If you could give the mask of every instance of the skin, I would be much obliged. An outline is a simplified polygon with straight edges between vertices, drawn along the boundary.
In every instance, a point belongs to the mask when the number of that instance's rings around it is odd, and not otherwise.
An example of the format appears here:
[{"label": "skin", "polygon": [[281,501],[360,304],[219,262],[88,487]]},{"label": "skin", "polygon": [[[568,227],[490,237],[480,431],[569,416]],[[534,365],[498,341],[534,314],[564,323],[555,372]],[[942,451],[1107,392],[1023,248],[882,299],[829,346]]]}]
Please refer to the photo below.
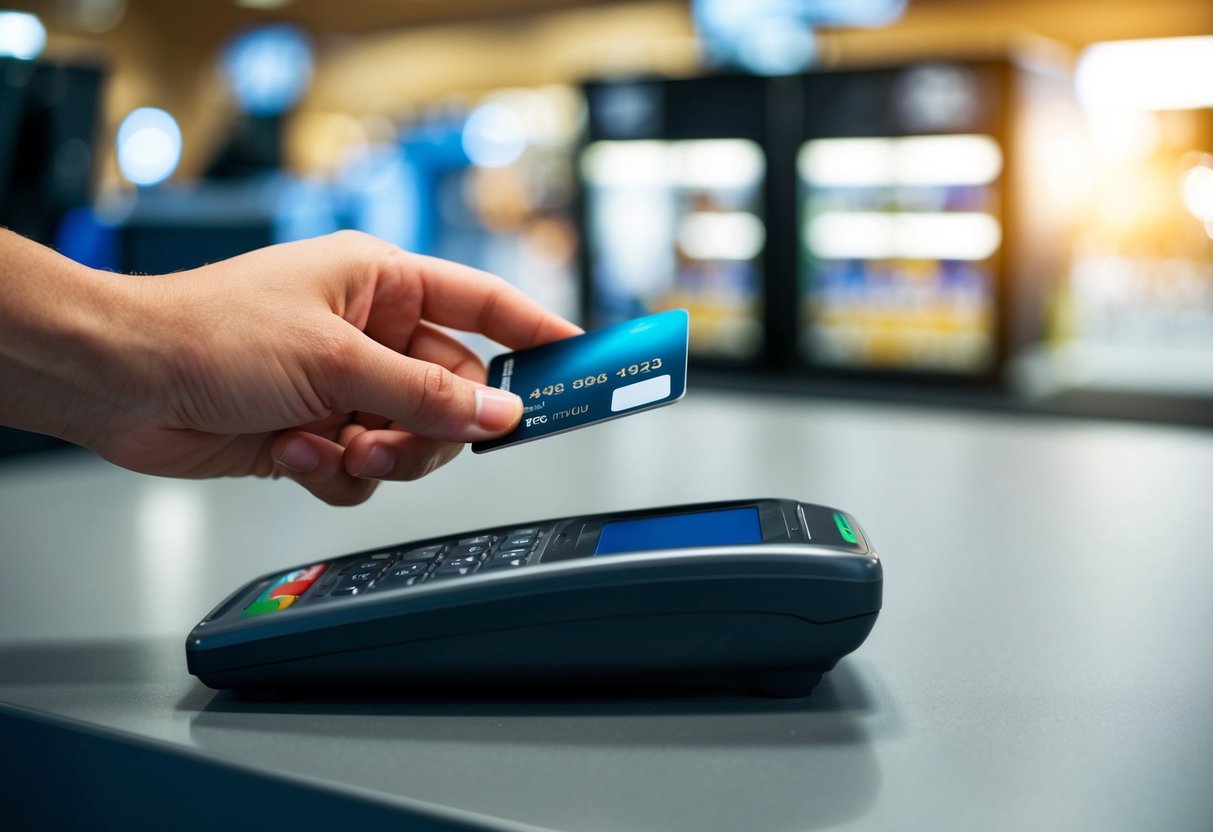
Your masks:
[{"label": "skin", "polygon": [[414,480],[450,461],[467,442],[509,433],[522,417],[519,397],[484,386],[485,367],[469,349],[439,327],[480,333],[514,350],[577,335],[581,329],[539,306],[503,279],[447,261],[409,253],[354,231],[270,247],[197,269],[163,276],[129,276],[91,270],[8,231],[0,230],[0,423],[57,436],[89,448],[111,462],[139,472],[172,477],[288,476],[331,505],[353,505],[368,499],[380,480]]}]

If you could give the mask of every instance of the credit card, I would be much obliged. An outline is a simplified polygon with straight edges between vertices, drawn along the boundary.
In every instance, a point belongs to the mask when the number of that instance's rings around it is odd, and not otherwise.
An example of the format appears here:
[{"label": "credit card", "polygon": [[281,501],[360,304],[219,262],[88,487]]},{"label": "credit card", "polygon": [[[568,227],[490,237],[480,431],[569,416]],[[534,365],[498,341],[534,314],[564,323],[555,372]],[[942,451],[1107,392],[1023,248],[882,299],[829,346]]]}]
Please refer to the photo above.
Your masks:
[{"label": "credit card", "polygon": [[557,342],[493,357],[488,368],[488,384],[521,396],[525,408],[518,428],[504,437],[472,443],[472,450],[477,453],[519,444],[666,405],[681,399],[685,395],[688,346],[688,312],[679,308],[627,321]]}]

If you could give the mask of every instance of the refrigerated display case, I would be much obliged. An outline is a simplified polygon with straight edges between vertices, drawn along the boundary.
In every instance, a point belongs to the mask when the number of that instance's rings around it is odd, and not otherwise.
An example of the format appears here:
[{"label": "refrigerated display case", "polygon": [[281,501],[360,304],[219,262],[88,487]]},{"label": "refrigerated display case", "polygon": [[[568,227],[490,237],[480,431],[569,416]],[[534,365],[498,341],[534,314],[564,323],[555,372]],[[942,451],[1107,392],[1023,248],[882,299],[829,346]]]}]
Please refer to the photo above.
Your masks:
[{"label": "refrigerated display case", "polygon": [[691,353],[694,360],[748,365],[762,361],[768,350],[766,326],[768,225],[767,102],[762,79],[732,76],[678,80],[599,83],[588,85],[589,135],[578,164],[583,190],[582,222],[588,323],[601,326],[646,313],[673,308],[688,308],[691,316]]},{"label": "refrigerated display case", "polygon": [[940,64],[891,69],[818,73],[805,78],[805,132],[797,153],[799,289],[797,352],[804,365],[819,372],[927,375],[969,380],[994,378],[1000,366],[1004,323],[1007,147],[1004,137],[1007,68],[991,64]]}]

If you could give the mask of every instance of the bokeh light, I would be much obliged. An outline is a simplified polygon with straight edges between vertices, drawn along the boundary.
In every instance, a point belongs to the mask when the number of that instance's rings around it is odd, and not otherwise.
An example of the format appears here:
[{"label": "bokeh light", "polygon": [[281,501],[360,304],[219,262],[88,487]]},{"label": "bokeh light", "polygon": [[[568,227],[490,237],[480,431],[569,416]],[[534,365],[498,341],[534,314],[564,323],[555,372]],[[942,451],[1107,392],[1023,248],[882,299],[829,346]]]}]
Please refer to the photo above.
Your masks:
[{"label": "bokeh light", "polygon": [[1198,219],[1206,223],[1213,222],[1213,158],[1205,157],[1208,163],[1199,165],[1190,169],[1183,175],[1181,191],[1183,201],[1188,210]]},{"label": "bokeh light", "polygon": [[1154,111],[1208,108],[1213,105],[1213,86],[1208,82],[1213,75],[1213,36],[1203,36],[1106,42],[1093,44],[1081,56],[1076,70],[1075,87],[1080,103],[1088,111],[1115,110],[1141,110]]},{"label": "bokeh light", "polygon": [[462,135],[462,146],[470,161],[478,167],[495,168],[510,166],[521,157],[527,145],[527,132],[522,120],[512,108],[500,101],[490,101],[473,111],[465,124]]},{"label": "bokeh light", "polygon": [[708,62],[714,65],[734,65],[758,74],[777,75],[801,71],[812,65],[818,56],[814,29],[824,26],[881,26],[890,23],[903,13],[907,0],[735,0],[691,0],[692,15]]},{"label": "bokeh light", "polygon": [[45,28],[37,16],[28,13],[12,11],[0,11],[0,57],[9,57],[25,60],[32,60],[38,57],[45,47],[47,36]]},{"label": "bokeh light", "polygon": [[122,172],[131,182],[141,186],[152,186],[165,180],[174,172],[180,160],[182,147],[182,135],[179,127],[171,115],[163,110],[155,108],[140,108],[131,112],[122,122],[118,130],[116,143],[119,166]]},{"label": "bokeh light", "polygon": [[271,116],[283,114],[300,100],[310,85],[314,68],[311,44],[306,32],[290,24],[277,24],[249,30],[231,41],[224,52],[221,65],[224,76],[241,109],[255,116]]}]

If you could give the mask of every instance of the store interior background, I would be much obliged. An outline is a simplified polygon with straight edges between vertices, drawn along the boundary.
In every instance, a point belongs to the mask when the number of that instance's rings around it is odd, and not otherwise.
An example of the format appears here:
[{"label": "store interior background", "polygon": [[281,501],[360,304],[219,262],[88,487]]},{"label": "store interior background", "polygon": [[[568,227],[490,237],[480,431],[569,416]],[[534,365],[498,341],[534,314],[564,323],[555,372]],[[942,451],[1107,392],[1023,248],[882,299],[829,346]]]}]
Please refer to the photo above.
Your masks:
[{"label": "store interior background", "polygon": [[[552,308],[590,327],[677,305],[692,312],[692,383],[752,395],[843,396],[891,406],[900,402],[1213,426],[1213,5],[1206,0],[862,0],[620,0],[204,0],[48,0],[0,7],[0,223],[98,268],[153,274],[187,269],[267,244],[350,228],[499,273]],[[0,457],[57,448],[55,441],[6,429],[0,435]]]}]

